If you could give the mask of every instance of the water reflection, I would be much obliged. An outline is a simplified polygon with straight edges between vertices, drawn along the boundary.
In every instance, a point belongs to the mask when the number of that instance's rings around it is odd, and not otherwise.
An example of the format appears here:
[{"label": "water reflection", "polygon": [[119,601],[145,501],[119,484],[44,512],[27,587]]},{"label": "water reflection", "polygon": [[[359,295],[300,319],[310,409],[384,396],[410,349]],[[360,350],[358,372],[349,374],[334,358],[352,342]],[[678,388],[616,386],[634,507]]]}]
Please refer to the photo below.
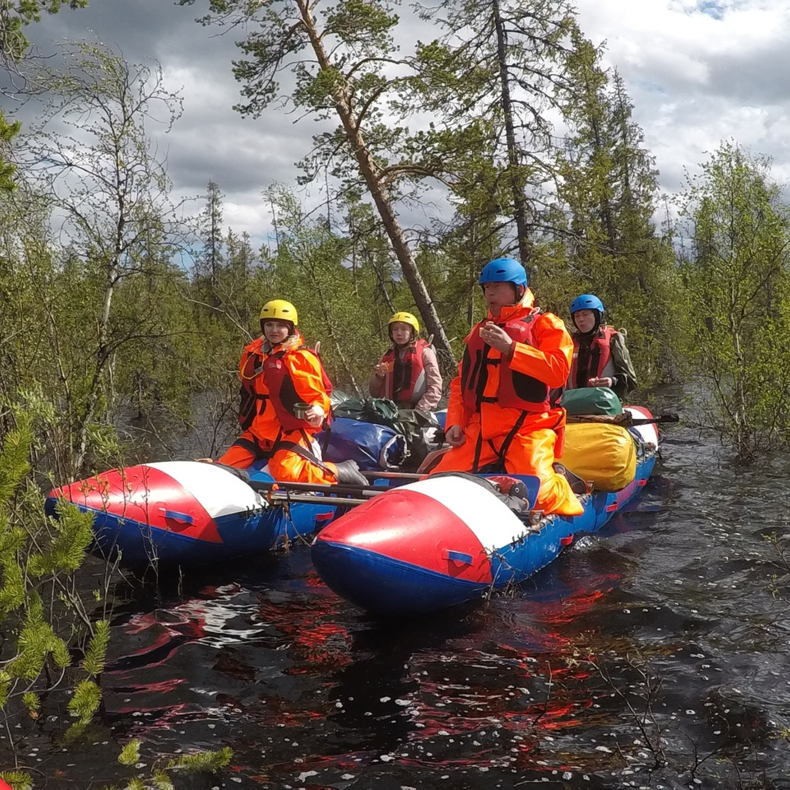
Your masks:
[{"label": "water reflection", "polygon": [[[258,561],[253,567],[219,567],[133,595],[127,606],[116,610],[110,656],[103,679],[106,722],[118,743],[140,737],[146,757],[230,745],[234,750],[234,770],[194,787],[359,788],[525,788],[535,783],[548,788],[701,788],[787,787],[788,762],[782,729],[790,727],[789,606],[767,588],[772,575],[786,591],[790,581],[765,535],[788,532],[784,488],[789,461],[775,460],[769,469],[746,472],[727,466],[718,447],[679,427],[665,444],[664,461],[640,498],[596,536],[584,538],[526,584],[486,603],[412,622],[378,623],[334,596],[316,578],[305,547]],[[76,782],[76,768],[58,767]]]}]

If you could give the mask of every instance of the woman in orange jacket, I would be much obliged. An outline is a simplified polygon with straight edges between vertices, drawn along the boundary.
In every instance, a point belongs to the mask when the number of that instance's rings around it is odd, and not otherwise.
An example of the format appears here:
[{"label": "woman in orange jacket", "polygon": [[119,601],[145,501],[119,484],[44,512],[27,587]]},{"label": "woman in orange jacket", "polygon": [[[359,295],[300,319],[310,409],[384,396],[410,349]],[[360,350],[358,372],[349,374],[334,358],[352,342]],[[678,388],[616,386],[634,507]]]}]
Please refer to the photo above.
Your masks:
[{"label": "woman in orange jacket", "polygon": [[527,286],[526,271],[520,263],[509,257],[493,260],[483,268],[479,279],[488,308],[488,317],[476,325],[465,340],[465,348],[458,375],[451,383],[446,426],[446,438],[451,447],[431,473],[454,471],[475,472],[492,463],[502,466],[510,473],[536,475],[540,480],[540,489],[533,509],[566,515],[582,514],[583,509],[566,478],[554,470],[555,447],[564,430],[566,412],[555,404],[554,390],[563,387],[568,377],[573,344],[563,322],[557,316],[534,309],[534,296]]},{"label": "woman in orange jacket", "polygon": [[330,397],[332,386],[317,355],[305,346],[303,338],[297,328],[298,314],[293,305],[283,300],[273,300],[264,305],[260,316],[263,338],[246,347],[240,365],[243,386],[249,394],[248,402],[253,402],[251,425],[217,462],[244,468],[259,459],[268,457],[269,471],[276,480],[329,484],[340,482],[366,484],[366,479],[360,475],[353,462],[331,463],[322,461],[320,448],[314,437],[321,430],[330,411]]}]

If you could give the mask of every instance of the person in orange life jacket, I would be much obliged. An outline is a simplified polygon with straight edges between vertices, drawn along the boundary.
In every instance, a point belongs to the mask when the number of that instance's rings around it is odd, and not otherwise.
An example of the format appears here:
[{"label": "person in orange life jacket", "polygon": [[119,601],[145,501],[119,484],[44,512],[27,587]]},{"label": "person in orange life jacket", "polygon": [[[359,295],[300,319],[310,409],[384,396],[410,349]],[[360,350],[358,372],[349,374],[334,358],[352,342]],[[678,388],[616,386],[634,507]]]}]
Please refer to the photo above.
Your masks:
[{"label": "person in orange life jacket", "polygon": [[[302,336],[297,328],[298,316],[294,306],[283,300],[272,300],[262,308],[261,319],[264,338],[261,346],[259,378],[256,391],[263,394],[264,409],[259,415],[261,430],[266,432],[268,443],[266,454],[269,471],[276,480],[328,484],[340,482],[367,485],[367,480],[359,472],[354,462],[331,463],[322,461],[320,449],[313,436],[321,430],[330,409],[331,384],[317,355],[305,346]],[[232,447],[218,462],[239,467],[238,457],[231,454]]]},{"label": "person in orange life jacket", "polygon": [[401,408],[429,412],[435,409],[442,395],[442,380],[435,351],[428,342],[418,337],[419,323],[415,316],[407,312],[397,312],[388,321],[388,332],[393,344],[375,367],[375,372],[369,383],[370,397],[379,398],[383,397],[394,401]]},{"label": "person in orange life jacket", "polygon": [[[260,319],[261,336],[245,347],[242,353],[239,367],[240,389],[239,422],[243,431],[217,463],[244,469],[261,460],[266,460],[270,457],[273,445],[280,431],[280,424],[269,396],[269,392],[263,372],[263,364],[273,345],[266,337],[264,327],[266,318],[270,316],[270,302],[261,310]],[[284,301],[280,308],[281,316],[289,315],[289,309],[293,311],[292,318],[297,319],[295,308]]]},{"label": "person in orange life jacket", "polygon": [[563,386],[568,376],[573,345],[564,323],[556,316],[534,308],[534,296],[527,286],[526,270],[517,260],[501,257],[483,267],[479,280],[488,308],[488,317],[476,325],[467,337],[458,375],[451,383],[445,436],[451,448],[430,474],[452,471],[476,472],[492,463],[503,465],[508,473],[536,475],[540,480],[539,493],[532,509],[567,515],[581,514],[583,509],[566,478],[554,470],[555,448],[565,425],[565,411],[553,404],[552,390]]},{"label": "person in orange life jacket", "polygon": [[567,383],[568,389],[602,386],[611,388],[623,401],[629,391],[637,387],[637,379],[625,341],[625,332],[603,324],[605,309],[600,299],[592,294],[583,294],[574,299],[569,309],[575,330],[572,334],[574,348],[571,369]]}]

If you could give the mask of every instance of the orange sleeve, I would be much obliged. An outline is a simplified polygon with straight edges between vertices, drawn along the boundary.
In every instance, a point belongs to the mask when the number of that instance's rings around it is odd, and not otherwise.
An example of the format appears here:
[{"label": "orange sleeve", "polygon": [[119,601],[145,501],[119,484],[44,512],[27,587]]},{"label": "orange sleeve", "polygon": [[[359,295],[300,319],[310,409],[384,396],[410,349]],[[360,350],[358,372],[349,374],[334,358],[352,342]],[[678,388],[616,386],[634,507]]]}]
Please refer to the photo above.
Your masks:
[{"label": "orange sleeve", "polygon": [[533,377],[553,388],[564,386],[568,379],[573,351],[573,343],[564,323],[556,316],[550,313],[543,313],[536,319],[533,334],[534,346],[518,342],[514,343],[513,353],[508,365],[513,370]]},{"label": "orange sleeve", "polygon": [[449,387],[449,394],[446,423],[445,424],[448,428],[452,425],[458,425],[463,428],[467,426],[472,413],[463,403],[461,389],[461,372],[462,360],[458,366],[458,375],[451,380]]},{"label": "orange sleeve", "polygon": [[325,413],[329,413],[331,403],[323,383],[323,379],[321,371],[321,363],[315,354],[305,349],[299,349],[285,355],[284,359],[287,364],[297,394],[302,401],[310,405],[317,404],[322,407]]}]

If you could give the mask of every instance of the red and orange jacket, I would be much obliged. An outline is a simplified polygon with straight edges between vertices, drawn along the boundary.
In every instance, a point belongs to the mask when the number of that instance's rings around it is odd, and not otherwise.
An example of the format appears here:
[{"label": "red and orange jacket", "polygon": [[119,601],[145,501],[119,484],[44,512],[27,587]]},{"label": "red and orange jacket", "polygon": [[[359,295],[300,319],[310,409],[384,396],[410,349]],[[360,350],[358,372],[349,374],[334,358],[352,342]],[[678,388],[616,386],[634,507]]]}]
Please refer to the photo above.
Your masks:
[{"label": "red and orange jacket", "polygon": [[[294,404],[300,402],[319,405],[329,415],[332,386],[319,357],[311,350],[305,346],[303,338],[297,330],[282,343],[274,347],[262,337],[245,347],[240,366],[243,393],[247,393],[247,402],[256,405],[246,411],[249,428],[257,437],[274,441],[278,433],[301,429],[314,433],[319,430],[294,414]],[[242,418],[245,412],[241,410],[240,421],[245,428]]]},{"label": "red and orange jacket", "polygon": [[[534,296],[528,288],[519,304],[502,308],[500,316],[495,318],[489,314],[487,319],[477,324],[465,340],[466,348],[459,366],[459,374],[451,383],[446,425],[466,427],[473,415],[478,414],[483,428],[483,438],[489,438],[508,433],[524,411],[535,414],[546,413],[552,409],[551,390],[563,387],[568,379],[573,349],[572,340],[561,319],[550,313],[541,313],[533,310]],[[489,320],[503,328],[515,340],[509,358],[505,358],[495,349],[483,343],[479,331]]]}]

